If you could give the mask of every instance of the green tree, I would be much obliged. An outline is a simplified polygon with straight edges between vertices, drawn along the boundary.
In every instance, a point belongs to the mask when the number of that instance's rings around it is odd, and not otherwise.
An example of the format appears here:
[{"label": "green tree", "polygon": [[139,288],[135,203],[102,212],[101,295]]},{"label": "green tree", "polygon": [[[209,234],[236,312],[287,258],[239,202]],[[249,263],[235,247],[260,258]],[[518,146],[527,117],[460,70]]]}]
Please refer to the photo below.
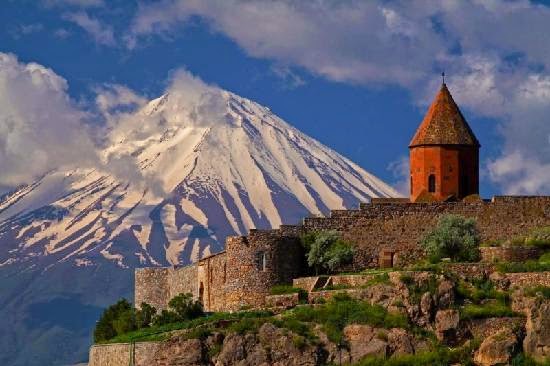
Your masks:
[{"label": "green tree", "polygon": [[188,293],[181,293],[170,300],[168,305],[169,309],[164,309],[161,313],[154,317],[152,321],[154,325],[160,325],[189,320],[197,318],[204,315],[203,307],[200,301],[194,300],[192,294]]},{"label": "green tree", "polygon": [[320,232],[307,234],[302,237],[302,244],[306,251],[307,262],[310,267],[315,269],[316,274],[333,272],[344,265],[352,263],[354,254],[353,247],[348,243],[342,240],[336,232],[331,231],[327,232]]},{"label": "green tree", "polygon": [[173,298],[169,302],[169,306],[177,315],[180,319],[182,321],[193,319],[201,316],[204,314],[202,305],[200,301],[193,300],[192,294],[188,293],[182,293]]},{"label": "green tree", "polygon": [[115,324],[121,316],[131,319],[127,313],[132,311],[132,305],[125,299],[121,299],[116,303],[108,307],[102,314],[94,330],[94,342],[100,342],[108,340],[114,337],[118,334],[116,328],[122,329],[126,326],[121,322],[117,324],[115,329]]},{"label": "green tree", "polygon": [[469,218],[465,218],[459,215],[445,215],[440,220],[435,228],[425,236],[421,243],[427,254],[430,261],[435,263],[448,256],[452,261],[465,262],[477,261],[480,259],[479,244],[480,240],[474,219]]},{"label": "green tree", "polygon": [[136,325],[138,329],[149,327],[151,323],[153,318],[157,312],[156,308],[144,302],[141,302],[140,309],[136,311]]}]

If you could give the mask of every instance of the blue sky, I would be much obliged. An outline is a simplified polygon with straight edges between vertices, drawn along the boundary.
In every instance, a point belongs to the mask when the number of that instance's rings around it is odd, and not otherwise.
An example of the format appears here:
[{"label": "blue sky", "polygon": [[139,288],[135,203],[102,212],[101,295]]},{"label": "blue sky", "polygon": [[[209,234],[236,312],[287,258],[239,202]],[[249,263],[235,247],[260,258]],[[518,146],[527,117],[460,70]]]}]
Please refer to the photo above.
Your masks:
[{"label": "blue sky", "polygon": [[[449,87],[481,142],[482,194],[486,196],[503,193],[550,194],[550,121],[546,116],[550,115],[550,48],[545,39],[550,30],[550,11],[544,3],[496,1],[382,1],[376,2],[346,1],[217,1],[171,0],[149,1],[54,0],[4,0],[0,14],[0,53],[14,54],[19,65],[36,62],[67,81],[63,91],[72,100],[71,113],[90,112],[97,89],[107,84],[120,84],[142,96],[153,98],[163,93],[173,72],[182,67],[203,80],[268,106],[278,115],[301,130],[346,156],[389,183],[401,184],[409,142],[440,82],[439,72],[445,68]],[[33,101],[12,93],[6,84],[0,90],[0,100],[24,107]],[[10,134],[0,138],[0,157],[7,163],[19,154],[7,148]],[[51,118],[35,128],[56,130],[57,118]],[[6,177],[12,172],[12,165],[0,162]],[[14,178],[0,182],[0,187],[21,183]],[[6,116],[0,113],[0,131],[7,127]],[[29,146],[39,142],[31,139],[23,142]],[[97,123],[90,116],[85,123]],[[3,70],[0,63],[0,83]]]}]

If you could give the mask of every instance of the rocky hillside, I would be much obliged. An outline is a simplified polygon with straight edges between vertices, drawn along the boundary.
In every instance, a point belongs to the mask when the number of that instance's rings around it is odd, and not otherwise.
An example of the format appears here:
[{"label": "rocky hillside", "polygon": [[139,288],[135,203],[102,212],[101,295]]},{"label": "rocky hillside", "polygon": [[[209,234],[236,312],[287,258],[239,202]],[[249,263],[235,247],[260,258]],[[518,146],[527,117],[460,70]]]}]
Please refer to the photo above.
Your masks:
[{"label": "rocky hillside", "polygon": [[[193,327],[161,333],[155,328],[133,332],[112,340],[113,344],[97,345],[91,348],[90,366],[115,366],[127,364],[130,356],[137,365],[323,365],[331,364],[376,365],[533,365],[550,360],[550,273],[500,273],[490,264],[435,265],[428,270],[369,273],[331,277],[325,288],[308,288],[307,301],[297,293],[270,296],[271,312],[244,312],[231,315],[218,314],[194,323]],[[117,342],[137,341],[135,348]],[[315,281],[303,280],[294,283],[298,286]]]}]

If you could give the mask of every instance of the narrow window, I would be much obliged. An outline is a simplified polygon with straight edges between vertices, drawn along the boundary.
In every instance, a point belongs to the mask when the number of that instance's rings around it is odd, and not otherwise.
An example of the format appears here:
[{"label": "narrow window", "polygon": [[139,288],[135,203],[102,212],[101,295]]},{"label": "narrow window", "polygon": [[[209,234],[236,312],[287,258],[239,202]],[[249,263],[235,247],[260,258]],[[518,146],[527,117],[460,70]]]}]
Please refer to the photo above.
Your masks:
[{"label": "narrow window", "polygon": [[200,282],[199,291],[199,300],[203,305],[204,303],[204,286],[202,282]]},{"label": "narrow window", "polygon": [[413,193],[413,178],[411,174],[410,179],[410,192],[412,196]]},{"label": "narrow window", "polygon": [[223,283],[226,283],[226,263],[224,263],[223,268]]},{"label": "narrow window", "polygon": [[256,253],[256,266],[258,270],[262,271],[266,271],[267,267],[267,257],[266,252],[262,251]]},{"label": "narrow window", "polygon": [[430,174],[429,176],[428,183],[428,189],[430,193],[435,193],[436,189],[436,178],[434,174]]},{"label": "narrow window", "polygon": [[469,185],[469,180],[467,175],[463,175],[462,178],[462,187],[461,191],[462,191],[464,196],[465,196],[470,192]]}]

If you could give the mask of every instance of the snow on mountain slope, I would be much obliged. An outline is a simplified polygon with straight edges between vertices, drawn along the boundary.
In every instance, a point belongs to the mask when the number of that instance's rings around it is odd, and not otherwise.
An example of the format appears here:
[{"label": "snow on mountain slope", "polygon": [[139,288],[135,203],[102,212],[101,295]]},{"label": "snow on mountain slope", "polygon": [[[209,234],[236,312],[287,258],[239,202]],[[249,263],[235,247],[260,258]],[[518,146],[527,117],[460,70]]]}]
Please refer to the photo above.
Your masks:
[{"label": "snow on mountain slope", "polygon": [[[283,223],[295,223],[304,216],[327,213],[329,209],[353,208],[372,197],[398,196],[393,189],[352,162],[294,128],[276,116],[267,108],[228,92],[221,91],[216,100],[208,104],[213,123],[208,118],[196,119],[198,111],[188,108],[178,95],[167,94],[152,101],[110,131],[108,145],[102,152],[105,168],[81,168],[68,171],[55,171],[0,198],[0,267],[16,263],[30,267],[47,268],[61,262],[71,262],[76,266],[89,266],[101,260],[111,261],[122,267],[187,263],[207,254],[221,250],[226,235],[245,234],[249,229],[276,227]],[[110,166],[116,166],[117,174],[111,173]]]}]

